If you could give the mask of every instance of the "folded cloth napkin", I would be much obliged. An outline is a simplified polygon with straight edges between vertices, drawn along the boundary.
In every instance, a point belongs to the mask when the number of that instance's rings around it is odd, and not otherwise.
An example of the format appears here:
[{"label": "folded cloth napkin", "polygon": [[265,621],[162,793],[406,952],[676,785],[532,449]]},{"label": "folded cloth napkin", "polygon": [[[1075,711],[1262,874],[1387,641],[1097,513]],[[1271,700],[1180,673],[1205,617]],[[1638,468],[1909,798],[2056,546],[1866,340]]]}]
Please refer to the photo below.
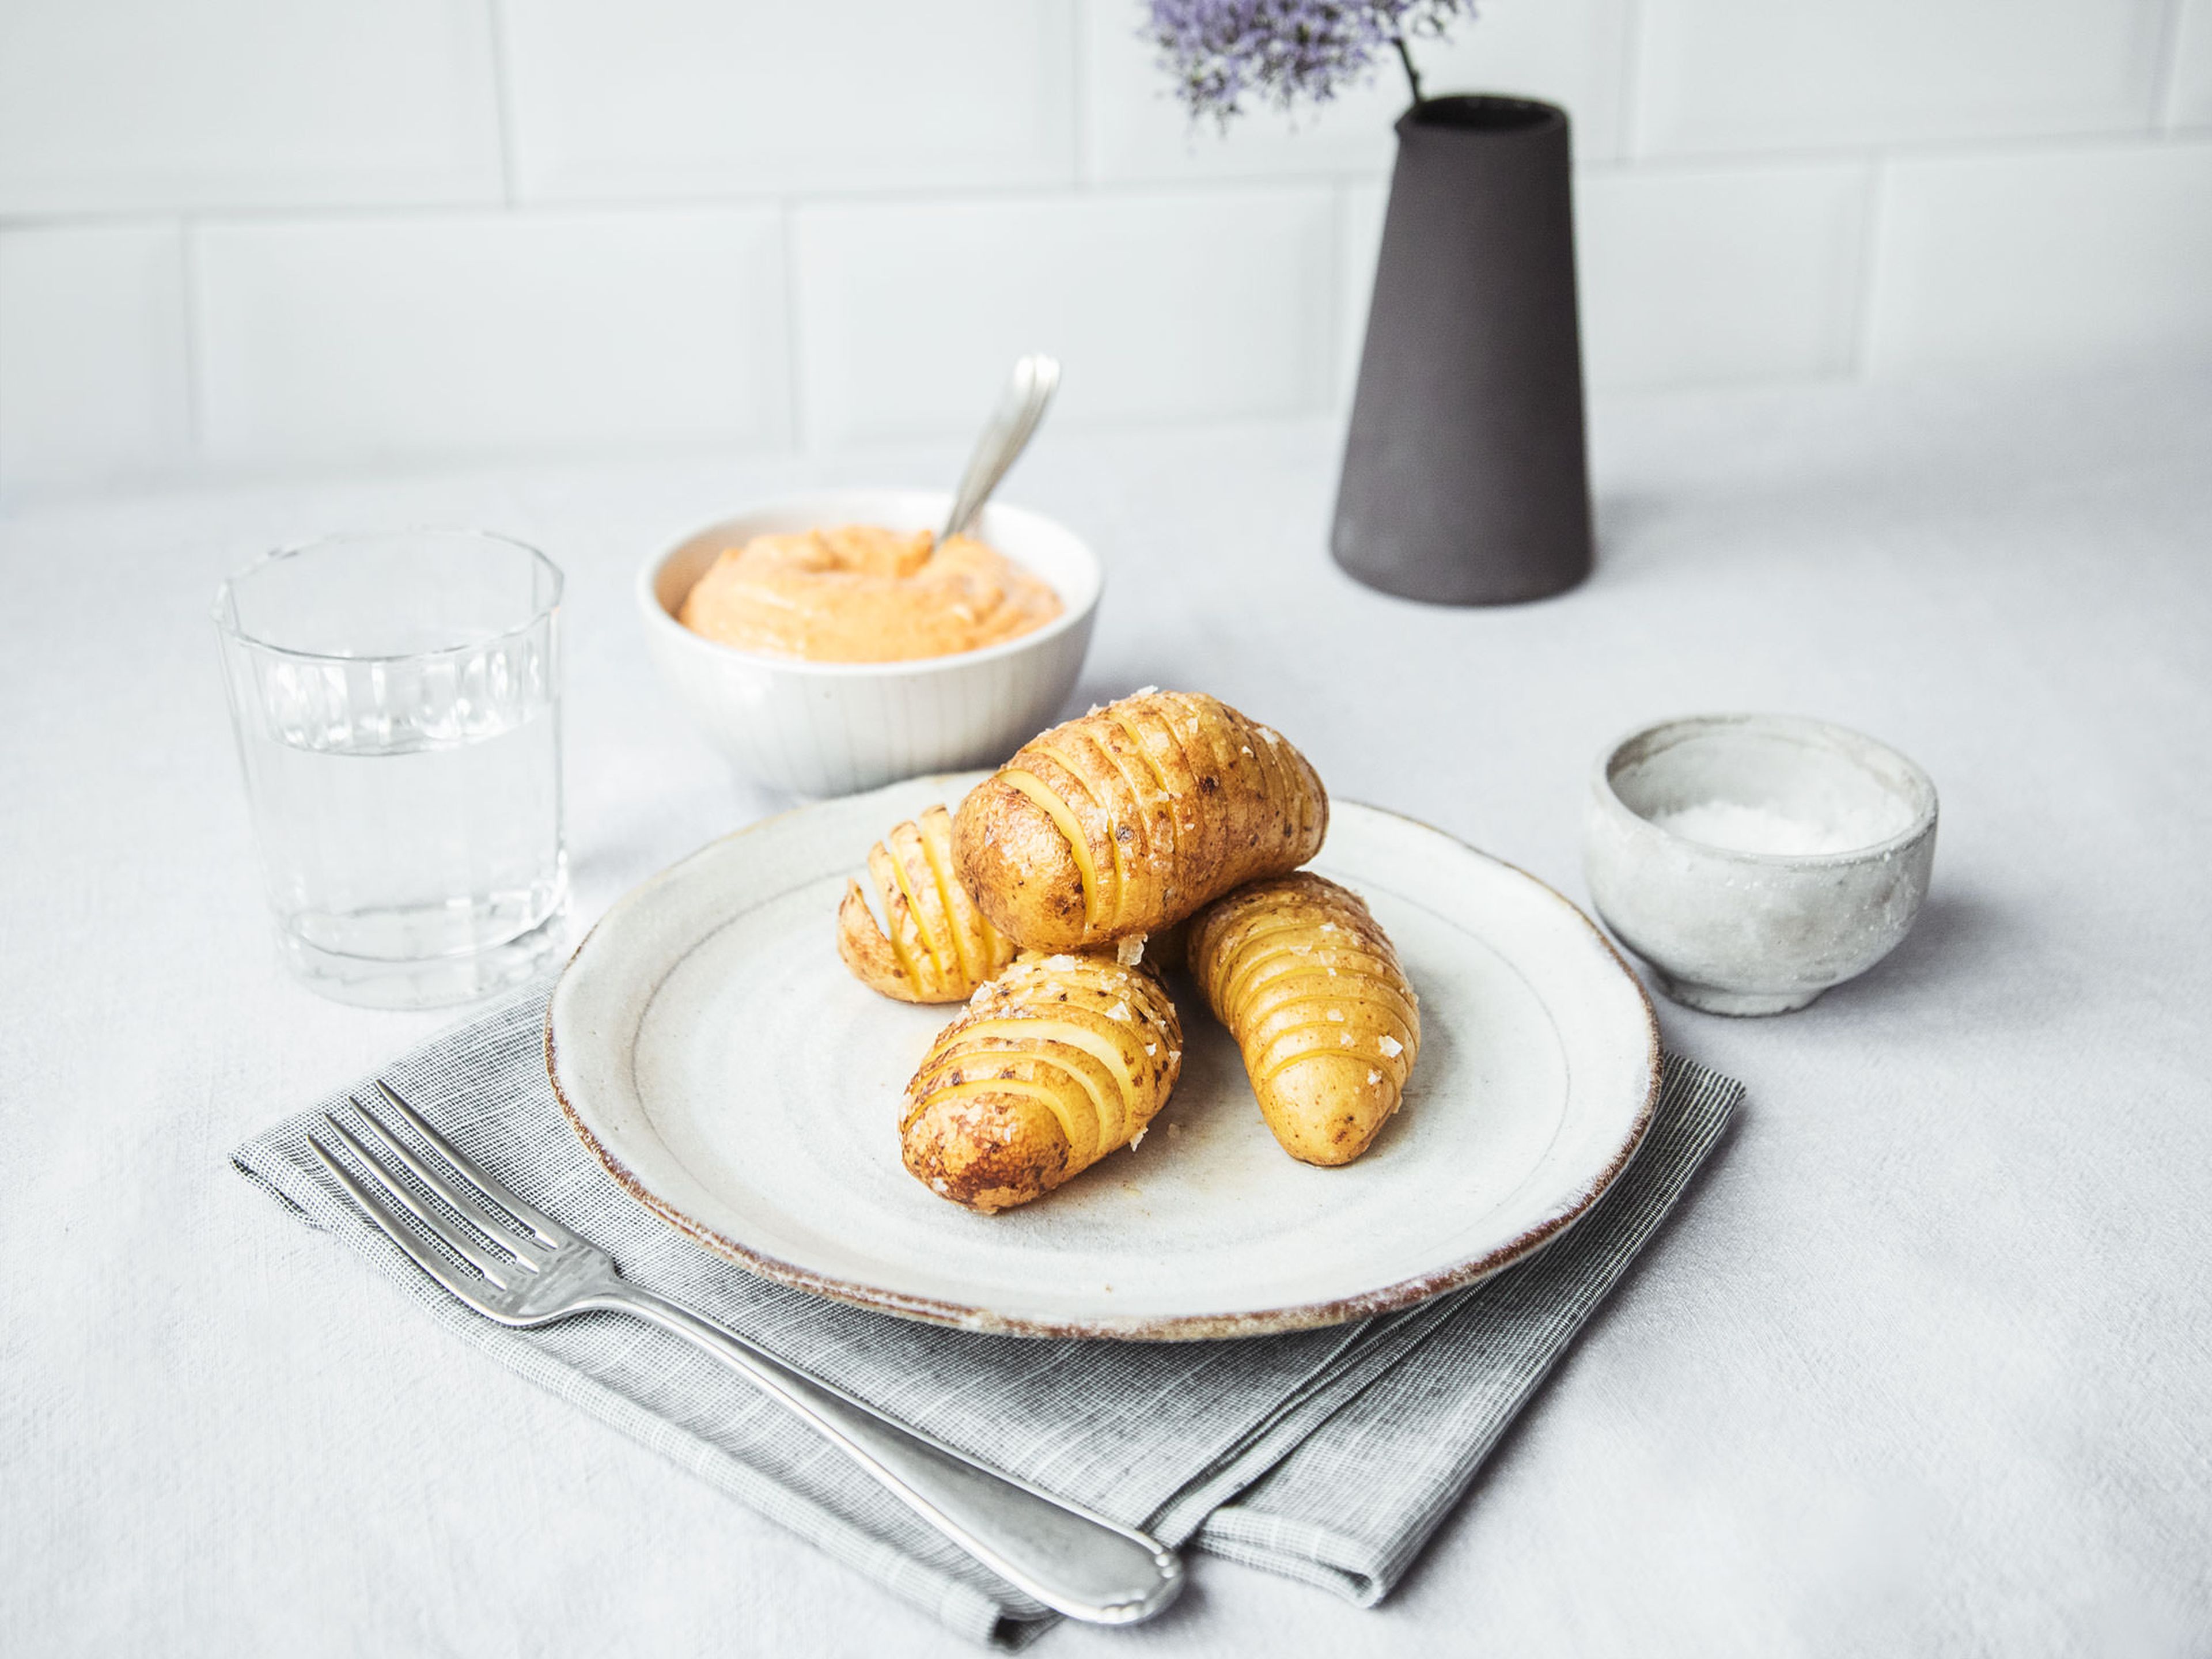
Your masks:
[{"label": "folded cloth napkin", "polygon": [[[1658,1112],[1644,1148],[1590,1216],[1534,1259],[1481,1285],[1358,1324],[1270,1337],[1180,1344],[1030,1340],[965,1333],[878,1315],[769,1284],[698,1249],[622,1193],[574,1139],[553,1099],[542,1060],[546,986],[537,985],[435,1038],[380,1073],[458,1146],[518,1192],[611,1252],[627,1277],[739,1329],[787,1361],[1013,1474],[1162,1537],[1324,1587],[1365,1605],[1387,1594],[1448,1512],[1500,1433],[1674,1203],[1724,1129],[1742,1085],[1673,1055],[1665,1060]],[[343,1093],[248,1141],[233,1163],[305,1220],[368,1255],[451,1333],[702,1475],[964,1634],[1016,1648],[1048,1627],[1054,1616],[941,1540],[777,1406],[675,1338],[635,1322],[586,1317],[529,1332],[508,1330],[471,1312],[431,1282],[356,1211],[310,1153],[306,1136],[323,1110],[346,1113]]]}]

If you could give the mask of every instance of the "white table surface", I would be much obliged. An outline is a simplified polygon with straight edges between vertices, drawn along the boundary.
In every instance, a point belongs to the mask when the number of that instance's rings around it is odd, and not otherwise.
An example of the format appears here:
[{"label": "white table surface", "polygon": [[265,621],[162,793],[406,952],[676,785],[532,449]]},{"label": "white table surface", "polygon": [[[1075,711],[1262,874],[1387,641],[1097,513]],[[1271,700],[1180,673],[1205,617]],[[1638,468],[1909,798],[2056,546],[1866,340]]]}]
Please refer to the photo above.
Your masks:
[{"label": "white table surface", "polygon": [[[1934,891],[1916,933],[1887,964],[1796,1016],[1739,1024],[1662,1005],[1669,1042],[1748,1083],[1741,1121],[1687,1202],[1553,1377],[1405,1586],[1376,1611],[1204,1558],[1182,1607],[1137,1632],[1059,1632],[1048,1652],[1163,1654],[2192,1652],[2212,1643],[2212,378],[2114,383],[1714,394],[1600,403],[1595,438],[1602,567],[1568,598],[1501,611],[1421,609],[1354,586],[1322,554],[1336,438],[1324,428],[1047,438],[1008,490],[1091,535],[1112,573],[1079,703],[1154,681],[1216,691],[1295,738],[1335,791],[1432,820],[1577,894],[1584,775],[1607,740],[1653,717],[1713,708],[1796,709],[1863,727],[1918,758],[1943,794]],[[281,1215],[224,1161],[247,1133],[428,1035],[447,1016],[366,1012],[318,1000],[281,975],[262,912],[206,612],[217,578],[264,548],[337,529],[469,520],[533,540],[568,569],[569,821],[579,921],[664,864],[775,804],[735,789],[650,677],[629,585],[654,544],[751,495],[819,482],[934,483],[958,458],[938,447],[819,460],[645,462],[230,489],[15,510],[0,541],[0,1648],[28,1653],[963,1654],[974,1650],[681,1472],[431,1332],[360,1263]]]}]

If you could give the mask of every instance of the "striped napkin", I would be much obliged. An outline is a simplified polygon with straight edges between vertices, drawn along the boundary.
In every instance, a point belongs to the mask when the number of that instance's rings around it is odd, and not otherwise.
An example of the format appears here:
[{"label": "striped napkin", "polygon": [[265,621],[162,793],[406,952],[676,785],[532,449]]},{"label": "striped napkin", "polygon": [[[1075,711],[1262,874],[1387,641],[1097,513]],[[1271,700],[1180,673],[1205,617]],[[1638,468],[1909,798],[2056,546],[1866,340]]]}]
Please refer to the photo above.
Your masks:
[{"label": "striped napkin", "polygon": [[[627,1277],[742,1331],[787,1361],[1012,1473],[1164,1539],[1319,1586],[1364,1606],[1387,1595],[1464,1491],[1486,1455],[1583,1322],[1650,1237],[1723,1132],[1742,1085],[1674,1055],[1665,1060],[1659,1109],[1644,1150],[1589,1217],[1538,1256],[1483,1284],[1357,1324],[1270,1337],[1185,1344],[1042,1340],[971,1334],[881,1316],[767,1283],[695,1248],[618,1190],[565,1127],[544,1074],[541,1035],[548,988],[541,984],[441,1035],[380,1073],[464,1151],[526,1198],[611,1251]],[[453,1336],[675,1460],[962,1633],[1018,1648],[1049,1627],[1055,1616],[943,1542],[777,1407],[675,1338],[630,1321],[576,1320],[532,1332],[507,1330],[470,1312],[437,1287],[355,1210],[307,1150],[307,1132],[323,1109],[343,1112],[343,1093],[250,1139],[232,1161],[296,1217],[366,1255]]]}]

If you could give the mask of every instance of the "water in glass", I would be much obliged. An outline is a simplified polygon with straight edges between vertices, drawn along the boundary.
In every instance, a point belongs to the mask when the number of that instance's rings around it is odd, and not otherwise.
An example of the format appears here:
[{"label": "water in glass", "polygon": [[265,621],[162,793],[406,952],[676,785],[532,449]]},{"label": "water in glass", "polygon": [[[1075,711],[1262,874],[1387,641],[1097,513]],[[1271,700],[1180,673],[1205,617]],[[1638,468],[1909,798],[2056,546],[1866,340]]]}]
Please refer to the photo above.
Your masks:
[{"label": "water in glass", "polygon": [[567,878],[562,828],[557,641],[558,572],[530,549],[468,532],[425,532],[404,538],[343,538],[281,556],[228,583],[217,609],[243,766],[282,950],[295,973],[330,995],[381,1006],[425,1006],[483,995],[528,976],[557,955]]}]

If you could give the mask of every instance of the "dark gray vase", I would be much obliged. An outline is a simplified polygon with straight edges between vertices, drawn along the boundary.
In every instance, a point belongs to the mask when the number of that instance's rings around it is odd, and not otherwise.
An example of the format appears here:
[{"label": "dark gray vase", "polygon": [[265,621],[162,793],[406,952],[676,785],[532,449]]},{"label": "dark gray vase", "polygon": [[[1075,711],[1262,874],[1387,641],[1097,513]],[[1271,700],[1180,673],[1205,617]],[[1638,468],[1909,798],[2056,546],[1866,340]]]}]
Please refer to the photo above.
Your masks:
[{"label": "dark gray vase", "polygon": [[1552,104],[1489,95],[1427,100],[1398,120],[1399,144],[1330,544],[1337,563],[1367,585],[1418,600],[1491,605],[1539,599],[1573,586],[1591,569],[1592,550],[1572,229],[1568,116]]}]

